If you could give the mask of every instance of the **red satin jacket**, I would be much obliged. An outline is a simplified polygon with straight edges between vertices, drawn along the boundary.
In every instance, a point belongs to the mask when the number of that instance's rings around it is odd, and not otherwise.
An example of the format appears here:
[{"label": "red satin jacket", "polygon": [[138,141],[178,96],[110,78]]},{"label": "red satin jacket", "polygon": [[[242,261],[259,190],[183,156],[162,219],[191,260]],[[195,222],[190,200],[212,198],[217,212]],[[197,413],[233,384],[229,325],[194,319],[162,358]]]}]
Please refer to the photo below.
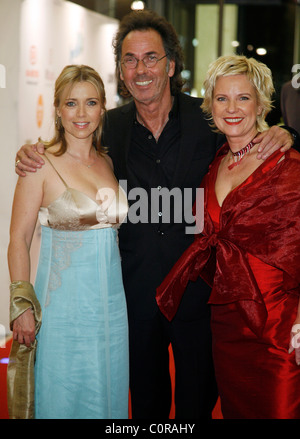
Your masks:
[{"label": "red satin jacket", "polygon": [[[258,335],[262,333],[267,317],[264,301],[246,257],[246,253],[250,253],[264,262],[283,271],[288,292],[292,294],[299,294],[300,274],[300,154],[292,149],[285,153],[276,152],[259,166],[247,180],[229,194],[223,202],[220,219],[220,230],[216,231],[206,208],[210,174],[229,149],[226,143],[218,153],[202,183],[205,193],[204,220],[204,229],[201,234],[197,234],[194,241],[177,262],[157,290],[156,300],[162,313],[170,320],[174,317],[187,284],[200,276],[210,285],[215,284],[209,303],[216,304],[236,303],[241,313],[254,333]],[[284,154],[285,159],[278,162]]]}]

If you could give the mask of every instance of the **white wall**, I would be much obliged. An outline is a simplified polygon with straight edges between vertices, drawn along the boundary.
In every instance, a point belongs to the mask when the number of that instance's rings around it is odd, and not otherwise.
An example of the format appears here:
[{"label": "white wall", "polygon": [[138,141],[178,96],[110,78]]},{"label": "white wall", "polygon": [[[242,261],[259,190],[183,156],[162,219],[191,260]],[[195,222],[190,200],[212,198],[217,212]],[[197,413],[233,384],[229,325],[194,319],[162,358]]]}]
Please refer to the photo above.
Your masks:
[{"label": "white wall", "polygon": [[[115,67],[111,43],[119,21],[88,10],[68,1],[60,0],[0,0],[0,152],[1,156],[0,187],[1,194],[0,217],[0,336],[3,331],[3,325],[8,333],[9,279],[7,264],[7,252],[11,207],[14,189],[17,178],[14,169],[14,160],[16,152],[22,144],[35,142],[39,136],[47,140],[52,136],[53,122],[53,101],[54,81],[66,64],[87,64],[93,67],[100,73],[106,88],[108,109],[114,107],[116,102],[117,86],[114,73]],[[39,241],[37,232],[33,245],[33,277],[35,272]]]}]

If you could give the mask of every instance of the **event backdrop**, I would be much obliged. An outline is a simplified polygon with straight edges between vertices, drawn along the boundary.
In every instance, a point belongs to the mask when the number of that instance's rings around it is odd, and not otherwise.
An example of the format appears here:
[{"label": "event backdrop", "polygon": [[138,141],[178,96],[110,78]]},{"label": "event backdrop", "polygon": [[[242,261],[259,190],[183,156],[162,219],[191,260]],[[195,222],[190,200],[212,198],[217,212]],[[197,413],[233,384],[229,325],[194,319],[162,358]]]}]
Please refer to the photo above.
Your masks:
[{"label": "event backdrop", "polygon": [[[13,194],[16,178],[14,171],[14,158],[16,152],[23,143],[35,143],[39,137],[47,140],[52,136],[53,126],[53,103],[54,81],[66,64],[87,64],[93,67],[100,73],[106,88],[108,110],[117,104],[117,87],[115,76],[114,58],[112,48],[112,40],[118,26],[118,21],[86,9],[73,3],[63,0],[0,0],[0,134],[1,138],[0,151],[3,170],[1,174],[0,239],[0,338],[2,332],[8,333],[9,278],[7,264],[7,247],[9,239],[9,224]],[[39,227],[37,227],[32,248],[32,280],[34,279],[39,245]]]},{"label": "event backdrop", "polygon": [[106,87],[108,108],[115,106],[116,92],[116,85],[114,71],[114,59],[112,49],[112,39],[118,25],[116,20],[85,9],[71,2],[60,0],[25,0],[22,5],[20,29],[21,29],[20,50],[20,89],[19,112],[19,137],[21,144],[25,141],[34,141],[40,136],[48,139],[52,133],[53,105],[53,91],[54,81],[66,64],[88,64],[95,68],[100,74]]}]

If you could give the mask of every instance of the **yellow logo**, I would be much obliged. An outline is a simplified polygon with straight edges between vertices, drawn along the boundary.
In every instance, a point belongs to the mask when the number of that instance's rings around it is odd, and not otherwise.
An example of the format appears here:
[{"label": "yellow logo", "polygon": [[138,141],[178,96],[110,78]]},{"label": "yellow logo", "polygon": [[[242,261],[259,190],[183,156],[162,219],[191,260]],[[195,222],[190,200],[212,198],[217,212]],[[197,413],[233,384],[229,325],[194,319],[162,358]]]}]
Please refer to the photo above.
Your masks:
[{"label": "yellow logo", "polygon": [[42,95],[39,95],[38,100],[37,107],[37,111],[36,115],[37,119],[37,124],[39,128],[42,126],[44,112],[43,103],[43,99]]}]

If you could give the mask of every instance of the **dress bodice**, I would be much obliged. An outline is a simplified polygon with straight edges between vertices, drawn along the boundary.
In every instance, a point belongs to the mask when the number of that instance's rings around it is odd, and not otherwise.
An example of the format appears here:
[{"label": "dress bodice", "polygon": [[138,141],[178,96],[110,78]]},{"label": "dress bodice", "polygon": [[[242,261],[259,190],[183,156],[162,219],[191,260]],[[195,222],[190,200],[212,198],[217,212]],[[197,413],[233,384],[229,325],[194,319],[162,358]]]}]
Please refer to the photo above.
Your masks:
[{"label": "dress bodice", "polygon": [[118,192],[109,206],[106,210],[102,209],[101,205],[82,192],[68,186],[62,177],[55,168],[45,153],[45,156],[63,183],[66,189],[60,196],[46,207],[40,207],[39,214],[39,220],[41,225],[56,229],[65,230],[79,230],[94,229],[112,227],[117,227],[125,220],[128,210],[128,205],[126,195],[120,185]]}]

